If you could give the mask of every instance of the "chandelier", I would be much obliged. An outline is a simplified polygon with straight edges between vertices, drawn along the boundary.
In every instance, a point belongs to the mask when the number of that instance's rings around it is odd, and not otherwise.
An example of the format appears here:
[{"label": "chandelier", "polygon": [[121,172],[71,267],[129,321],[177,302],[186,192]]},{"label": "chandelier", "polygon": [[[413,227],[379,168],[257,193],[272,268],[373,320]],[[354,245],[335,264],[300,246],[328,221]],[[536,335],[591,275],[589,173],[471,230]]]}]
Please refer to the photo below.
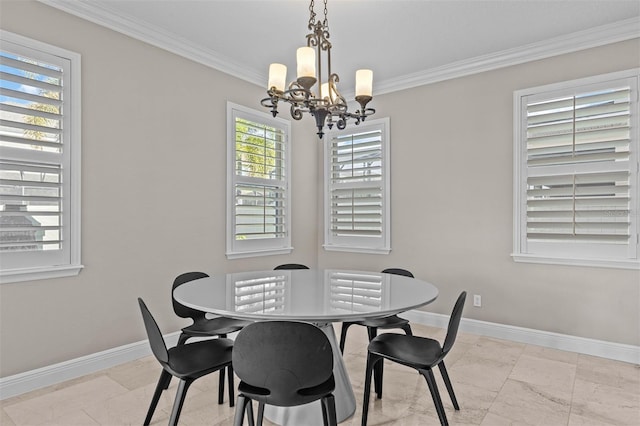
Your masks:
[{"label": "chandelier", "polygon": [[[353,113],[348,111],[346,100],[339,92],[336,84],[339,80],[339,76],[331,71],[331,46],[327,16],[327,0],[324,0],[324,21],[316,20],[314,9],[314,0],[311,0],[309,8],[310,16],[307,28],[312,32],[306,35],[308,45],[297,49],[297,79],[291,82],[285,91],[285,86],[287,70],[285,64],[273,63],[269,66],[268,97],[261,100],[261,105],[270,109],[274,118],[278,113],[278,103],[283,101],[290,104],[290,112],[293,119],[300,120],[306,111],[315,118],[319,138],[323,137],[325,123],[330,130],[335,124],[338,129],[345,129],[348,119],[354,119],[356,125],[375,113],[375,109],[365,107],[372,98],[372,84],[373,74],[371,70],[361,69],[356,71],[355,97],[361,108]],[[323,51],[326,56],[326,69],[323,63]],[[316,89],[312,90],[317,83]]]}]

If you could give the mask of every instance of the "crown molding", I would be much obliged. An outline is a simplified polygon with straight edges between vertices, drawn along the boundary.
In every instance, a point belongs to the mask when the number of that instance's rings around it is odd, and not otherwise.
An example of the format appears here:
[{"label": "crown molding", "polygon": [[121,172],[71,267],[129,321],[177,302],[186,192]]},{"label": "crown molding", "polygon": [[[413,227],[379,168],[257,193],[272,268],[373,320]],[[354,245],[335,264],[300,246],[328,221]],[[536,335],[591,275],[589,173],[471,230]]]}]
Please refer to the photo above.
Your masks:
[{"label": "crown molding", "polygon": [[527,45],[469,59],[384,81],[375,85],[375,93],[380,94],[389,93],[479,73],[583,50],[632,39],[640,38],[640,16],[629,19],[585,30]]},{"label": "crown molding", "polygon": [[[376,94],[384,94],[470,75],[596,47],[636,38],[640,38],[640,16],[629,19],[514,48],[501,51],[382,81],[376,82],[375,87]],[[262,87],[267,79],[267,74],[250,70],[245,66],[215,51],[192,45],[189,41],[168,33],[161,28],[119,14],[111,8],[85,1],[53,0],[38,0],[39,2],[95,23],[204,65],[218,70]]]},{"label": "crown molding", "polygon": [[120,14],[110,7],[86,1],[52,0],[37,0],[41,3],[110,29],[193,61],[258,85],[262,86],[267,77],[252,71],[248,67],[237,62],[230,58],[215,51],[198,46],[194,46],[192,42],[168,32],[161,28]]}]

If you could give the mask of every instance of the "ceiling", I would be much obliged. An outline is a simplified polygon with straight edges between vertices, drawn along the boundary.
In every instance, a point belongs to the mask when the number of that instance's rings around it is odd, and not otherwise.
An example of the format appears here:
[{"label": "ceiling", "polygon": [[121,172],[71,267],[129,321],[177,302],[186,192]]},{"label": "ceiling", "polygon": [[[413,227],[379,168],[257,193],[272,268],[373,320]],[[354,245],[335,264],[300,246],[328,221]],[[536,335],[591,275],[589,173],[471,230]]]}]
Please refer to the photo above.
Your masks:
[{"label": "ceiling", "polygon": [[[355,69],[370,68],[374,71],[374,91],[379,93],[444,79],[448,75],[469,73],[623,40],[640,37],[640,0],[631,0],[328,0],[328,18],[332,45],[332,68],[342,79],[340,85],[344,91],[353,90]],[[295,49],[305,44],[309,17],[309,4],[307,0],[73,0],[40,0],[44,3],[93,21],[255,83],[265,86],[270,62],[281,62],[288,66],[288,82],[295,77]],[[315,0],[318,17],[323,15],[322,0]]]}]

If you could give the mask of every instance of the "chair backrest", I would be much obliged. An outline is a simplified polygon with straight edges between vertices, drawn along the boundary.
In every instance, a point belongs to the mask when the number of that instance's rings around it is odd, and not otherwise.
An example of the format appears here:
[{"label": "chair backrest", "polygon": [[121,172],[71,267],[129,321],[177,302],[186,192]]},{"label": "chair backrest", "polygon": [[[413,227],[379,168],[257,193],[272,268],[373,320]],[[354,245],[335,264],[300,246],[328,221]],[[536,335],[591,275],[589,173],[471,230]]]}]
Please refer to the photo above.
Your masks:
[{"label": "chair backrest", "polygon": [[400,275],[412,278],[415,278],[413,274],[409,271],[405,269],[399,268],[387,268],[380,272],[385,273]]},{"label": "chair backrest", "polygon": [[240,331],[235,340],[232,356],[232,362],[235,373],[245,384],[262,389],[261,394],[267,395],[266,404],[282,406],[297,405],[304,390],[323,384],[333,376],[333,352],[330,342],[322,330],[310,323],[287,321],[263,321],[250,324]]},{"label": "chair backrest", "polygon": [[306,269],[310,269],[306,265],[293,263],[289,263],[291,264],[282,264],[275,267],[274,270],[291,270]]},{"label": "chair backrest", "polygon": [[202,312],[183,305],[176,300],[173,296],[173,291],[179,286],[183,284],[197,279],[209,277],[209,275],[205,273],[201,272],[188,272],[180,275],[176,277],[173,283],[172,290],[172,299],[173,309],[175,313],[179,316],[183,318],[191,318],[195,320],[197,318],[203,318],[205,314]]},{"label": "chair backrest", "polygon": [[447,354],[452,347],[455,341],[457,334],[466,298],[466,291],[463,291],[459,296],[454,306],[449,322],[447,332],[443,346],[443,356]]},{"label": "chair backrest", "polygon": [[168,363],[169,357],[167,349],[161,332],[155,320],[142,299],[138,297],[138,300],[151,349],[154,355],[160,363],[164,364]]}]

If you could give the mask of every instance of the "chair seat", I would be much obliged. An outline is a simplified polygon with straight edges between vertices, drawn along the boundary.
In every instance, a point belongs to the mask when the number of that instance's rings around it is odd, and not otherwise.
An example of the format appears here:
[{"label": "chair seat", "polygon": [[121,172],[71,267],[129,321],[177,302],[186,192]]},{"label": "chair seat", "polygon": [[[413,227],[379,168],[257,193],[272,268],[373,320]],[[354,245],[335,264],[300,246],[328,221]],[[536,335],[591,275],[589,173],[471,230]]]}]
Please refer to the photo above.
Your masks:
[{"label": "chair seat", "polygon": [[401,318],[396,315],[391,316],[378,318],[372,318],[360,321],[356,323],[364,326],[378,328],[382,329],[387,328],[402,328],[403,325],[409,324],[409,320]]},{"label": "chair seat", "polygon": [[240,330],[247,325],[251,323],[250,321],[246,321],[224,317],[217,317],[203,321],[199,321],[189,326],[182,329],[183,333],[193,336],[203,336],[222,335],[226,335]]},{"label": "chair seat", "polygon": [[231,363],[232,355],[233,341],[225,338],[219,338],[177,346],[169,349],[169,366],[172,370],[172,374],[179,378],[197,378],[210,373],[210,372],[219,370],[223,365]]},{"label": "chair seat", "polygon": [[418,369],[427,369],[436,364],[443,355],[442,348],[438,341],[428,338],[389,333],[385,333],[378,336],[371,341],[368,347],[368,351],[403,365]]}]

